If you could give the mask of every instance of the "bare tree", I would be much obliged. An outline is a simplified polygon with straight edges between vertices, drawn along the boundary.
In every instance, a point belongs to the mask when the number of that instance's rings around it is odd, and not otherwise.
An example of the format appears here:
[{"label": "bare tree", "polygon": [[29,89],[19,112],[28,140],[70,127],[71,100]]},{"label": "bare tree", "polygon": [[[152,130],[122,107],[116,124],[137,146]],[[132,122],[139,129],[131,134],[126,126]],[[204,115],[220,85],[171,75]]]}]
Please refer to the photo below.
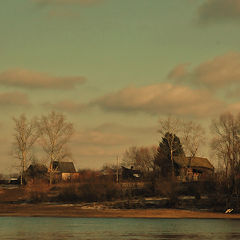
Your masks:
[{"label": "bare tree", "polygon": [[175,137],[181,133],[182,129],[182,122],[180,119],[172,117],[173,116],[169,116],[165,119],[160,119],[159,121],[160,127],[158,131],[161,135],[162,137],[166,138],[169,147],[170,153],[170,157],[172,168],[172,176],[173,178],[175,174],[174,163],[174,152],[179,150],[174,147],[178,146],[175,144]]},{"label": "bare tree", "polygon": [[201,125],[192,121],[188,121],[190,122],[183,122],[183,126],[182,133],[181,141],[183,145],[185,153],[189,156],[189,167],[191,167],[191,162],[194,157],[196,157],[197,153],[198,153],[201,146],[204,145],[205,141],[205,131]]},{"label": "bare tree", "polygon": [[133,166],[134,168],[139,170],[143,172],[145,174],[149,173],[154,167],[154,159],[157,152],[157,148],[156,146],[144,147],[139,147],[133,146],[126,150],[123,156],[122,163],[124,166],[129,167]]},{"label": "bare tree", "polygon": [[67,147],[67,145],[74,131],[73,128],[73,124],[66,121],[65,116],[62,114],[53,111],[46,116],[42,116],[38,124],[38,128],[40,132],[40,143],[44,151],[47,156],[47,159],[50,163],[49,171],[50,175],[50,183],[52,183],[53,173],[54,175],[53,162],[56,161],[61,161],[66,158],[70,156],[70,152]]},{"label": "bare tree", "polygon": [[15,138],[14,145],[14,150],[16,158],[20,160],[21,172],[21,184],[23,184],[23,175],[26,169],[26,165],[29,160],[31,159],[32,155],[32,149],[33,145],[36,141],[39,135],[36,126],[36,120],[34,119],[28,121],[25,115],[23,114],[18,118],[12,118],[15,123],[15,129],[14,138]]},{"label": "bare tree", "polygon": [[175,136],[179,137],[180,141],[183,146],[185,154],[189,156],[189,168],[191,165],[191,160],[195,157],[199,150],[202,145],[204,144],[205,140],[205,132],[202,126],[199,124],[192,121],[184,121],[177,118],[171,117],[173,116],[169,116],[165,119],[160,119],[159,124],[160,122],[160,127],[159,132],[167,141],[170,151],[170,155],[172,167],[172,176],[174,176],[174,153],[178,151],[178,145],[175,144]]},{"label": "bare tree", "polygon": [[137,147],[135,146],[133,146],[131,147],[124,152],[121,164],[124,166],[129,167],[133,166],[135,165],[135,161],[137,152]]},{"label": "bare tree", "polygon": [[219,158],[222,160],[226,170],[226,176],[233,175],[234,175],[235,171],[238,167],[240,162],[240,114],[236,116],[230,113],[225,113],[220,116],[218,120],[214,120],[212,124],[212,130],[214,131],[215,135],[212,142],[212,146],[213,146]]},{"label": "bare tree", "polygon": [[239,183],[238,176],[240,173],[240,114],[236,115],[229,113],[223,114],[217,119],[212,122],[212,130],[215,135],[212,141],[212,146],[219,159],[222,163],[225,169],[225,176],[229,183],[229,187],[232,186],[232,190],[239,195]]}]

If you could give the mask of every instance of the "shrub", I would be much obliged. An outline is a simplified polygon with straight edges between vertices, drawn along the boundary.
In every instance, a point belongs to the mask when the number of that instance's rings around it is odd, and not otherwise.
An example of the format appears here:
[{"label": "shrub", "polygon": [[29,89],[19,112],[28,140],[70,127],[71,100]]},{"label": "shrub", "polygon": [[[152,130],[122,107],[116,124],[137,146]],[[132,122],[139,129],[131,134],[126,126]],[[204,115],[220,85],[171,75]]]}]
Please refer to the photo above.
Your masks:
[{"label": "shrub", "polygon": [[77,200],[78,198],[77,189],[75,184],[68,184],[62,187],[58,190],[59,192],[58,197],[57,195],[57,200],[64,201],[68,201],[72,202]]},{"label": "shrub", "polygon": [[47,200],[48,200],[49,185],[43,182],[39,182],[35,184],[30,183],[26,185],[26,200],[32,202],[43,202]]},{"label": "shrub", "polygon": [[117,183],[112,182],[114,181],[109,181],[107,178],[103,177],[97,177],[99,178],[94,178],[89,181],[90,182],[78,183],[79,184],[70,183],[60,188],[57,200],[64,201],[71,201],[94,202],[108,201],[119,198],[121,195],[121,190]]},{"label": "shrub", "polygon": [[167,207],[175,207],[178,205],[179,189],[179,184],[175,181],[171,181],[171,180],[167,178],[164,178],[155,185],[155,191],[156,195],[164,197],[167,197],[168,199]]},{"label": "shrub", "polygon": [[88,183],[81,184],[78,189],[79,193],[79,199],[82,201],[87,201],[91,202],[98,201],[109,201],[120,197],[121,193],[121,191],[118,185],[118,184],[115,183],[105,178],[102,178],[97,181],[93,181]]}]

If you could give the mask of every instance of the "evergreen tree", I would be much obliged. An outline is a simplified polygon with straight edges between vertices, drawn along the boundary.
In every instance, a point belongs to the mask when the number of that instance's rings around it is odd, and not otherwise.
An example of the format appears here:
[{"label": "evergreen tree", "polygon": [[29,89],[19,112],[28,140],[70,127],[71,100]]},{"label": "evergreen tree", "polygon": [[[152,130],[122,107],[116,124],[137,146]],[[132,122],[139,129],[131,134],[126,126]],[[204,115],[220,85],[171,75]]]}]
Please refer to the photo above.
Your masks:
[{"label": "evergreen tree", "polygon": [[[172,173],[176,174],[175,168],[174,167],[174,163],[171,158],[171,150],[172,152],[173,159],[176,156],[185,156],[185,154],[179,138],[174,134],[167,132],[160,143],[157,152],[155,159],[155,165],[159,168],[161,176],[168,176]],[[169,139],[173,139],[173,140],[170,146],[169,142]]]}]

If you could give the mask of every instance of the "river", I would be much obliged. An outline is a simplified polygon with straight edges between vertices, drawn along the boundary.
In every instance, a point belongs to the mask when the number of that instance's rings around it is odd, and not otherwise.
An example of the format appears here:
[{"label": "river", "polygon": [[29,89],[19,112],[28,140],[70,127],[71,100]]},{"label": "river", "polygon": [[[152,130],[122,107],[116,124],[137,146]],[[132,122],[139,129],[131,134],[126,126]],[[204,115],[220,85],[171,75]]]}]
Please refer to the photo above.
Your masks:
[{"label": "river", "polygon": [[107,240],[111,239],[118,240],[144,240],[159,239],[157,240],[178,239],[184,240],[193,239],[197,240],[202,239],[206,240],[210,239],[223,240],[240,239],[240,220],[231,220],[223,219],[219,220],[209,219],[156,219],[118,218],[61,218],[39,217],[0,217],[0,240],[28,240],[32,239],[51,240],[77,239],[88,240]]}]

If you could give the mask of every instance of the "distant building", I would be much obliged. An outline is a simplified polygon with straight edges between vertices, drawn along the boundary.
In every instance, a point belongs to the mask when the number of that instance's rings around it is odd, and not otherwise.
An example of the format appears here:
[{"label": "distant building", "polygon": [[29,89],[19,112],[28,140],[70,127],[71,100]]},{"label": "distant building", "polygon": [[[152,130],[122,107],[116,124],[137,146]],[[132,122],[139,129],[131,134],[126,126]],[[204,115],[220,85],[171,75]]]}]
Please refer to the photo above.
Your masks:
[{"label": "distant building", "polygon": [[186,157],[180,156],[182,157],[175,157],[174,160],[175,170],[177,177],[178,175],[179,180],[186,181],[197,181],[204,180],[212,176],[213,176],[214,171],[214,167],[209,161],[207,158],[197,157]]},{"label": "distant building", "polygon": [[44,181],[48,181],[48,169],[45,165],[41,164],[31,164],[24,173],[23,178],[23,182],[26,183],[32,182],[32,183],[37,181],[38,182],[39,180]]},{"label": "distant building", "polygon": [[134,170],[132,166],[130,169],[122,166],[121,173],[122,180],[132,180],[136,179],[134,180],[140,179],[142,175],[141,171],[137,170]]},{"label": "distant building", "polygon": [[25,173],[26,176],[33,178],[40,178],[46,175],[48,171],[47,167],[45,165],[41,164],[31,164],[28,168]]},{"label": "distant building", "polygon": [[11,178],[9,179],[0,179],[0,185],[10,185],[8,184],[16,185],[20,184],[20,182],[18,178]]},{"label": "distant building", "polygon": [[73,162],[72,162],[54,161],[53,164],[52,168],[54,172],[55,176],[58,180],[64,180],[62,181],[72,180],[78,177],[79,174],[77,173],[74,165]]}]

